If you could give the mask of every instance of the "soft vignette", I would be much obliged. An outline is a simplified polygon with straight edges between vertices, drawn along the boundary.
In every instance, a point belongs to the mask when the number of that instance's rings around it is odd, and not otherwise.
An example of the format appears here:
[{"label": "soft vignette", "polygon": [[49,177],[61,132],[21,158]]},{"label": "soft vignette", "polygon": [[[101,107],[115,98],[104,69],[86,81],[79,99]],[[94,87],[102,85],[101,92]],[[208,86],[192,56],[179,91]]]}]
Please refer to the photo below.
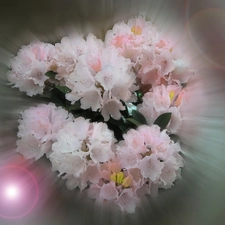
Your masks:
[{"label": "soft vignette", "polygon": [[[148,6],[152,3],[152,15],[150,19],[154,20],[160,30],[161,27],[168,39],[171,34],[173,38],[180,41],[176,45],[176,49],[182,49],[181,54],[190,54],[193,67],[197,69],[196,76],[190,84],[187,99],[187,107],[183,108],[184,122],[180,135],[184,144],[184,154],[186,157],[186,168],[183,172],[183,181],[175,187],[168,193],[164,192],[159,199],[152,200],[152,202],[145,205],[139,215],[134,215],[132,222],[129,217],[130,223],[140,222],[157,221],[161,224],[171,218],[171,224],[180,224],[182,220],[184,224],[194,224],[198,221],[205,222],[204,224],[212,224],[209,220],[214,218],[216,214],[212,215],[212,209],[218,213],[222,204],[222,198],[218,195],[222,193],[224,183],[221,178],[224,176],[223,168],[224,162],[224,154],[222,150],[224,145],[224,136],[223,132],[225,127],[223,113],[225,106],[223,97],[224,91],[224,79],[222,76],[223,70],[211,67],[208,62],[201,62],[199,53],[190,48],[192,45],[187,33],[182,37],[184,23],[177,23],[174,11],[171,9],[178,1],[170,1],[162,7],[162,1],[155,2],[151,1]],[[3,86],[1,88],[1,133],[8,139],[1,140],[1,164],[14,157],[14,153],[9,151],[13,146],[9,142],[15,141],[16,121],[18,117],[17,112],[32,104],[29,99],[22,96],[18,96],[18,92]],[[92,21],[88,20],[89,24],[86,30],[91,30],[101,37],[105,31],[114,23],[129,18],[134,15],[139,11],[148,12],[148,8],[144,9],[147,3],[143,1],[131,1],[129,4],[125,1],[113,3],[112,1],[98,1],[102,4],[99,5],[100,11],[107,7],[115,9],[115,5],[127,4],[129,12],[123,8],[118,10],[113,16],[103,21],[97,19]],[[8,53],[15,54],[18,47],[25,42],[34,38],[27,35],[26,36],[14,39],[15,46],[1,41],[1,76],[4,76],[6,69],[4,66],[7,61]],[[78,219],[77,220],[84,223],[93,223],[92,218],[100,224],[107,221],[113,223],[122,223],[127,224],[123,217],[120,217],[116,214],[104,212],[99,209],[95,209],[97,215],[90,215],[86,220]],[[44,41],[53,41],[69,32],[71,26],[64,26],[65,30],[59,30],[55,37],[49,34],[44,36],[40,34],[41,29],[37,27],[38,20],[34,27],[34,31],[29,33],[33,36],[37,36],[35,34]],[[44,224],[55,219],[50,214],[49,217],[37,222],[37,224]],[[67,223],[71,223],[76,219],[74,215],[68,213]],[[88,6],[86,1],[82,1],[79,7],[83,9]],[[22,224],[29,224],[29,218],[19,221]],[[63,206],[63,202],[59,203],[59,207],[54,207],[56,211]],[[160,17],[157,13],[159,13],[161,7],[164,16]],[[207,206],[207,202],[212,202],[212,207]],[[106,13],[102,13],[99,17],[106,17]],[[172,216],[172,212],[177,214],[176,219]],[[82,29],[85,22],[79,23]],[[174,207],[169,210],[171,201]],[[94,209],[90,205],[89,212]],[[39,208],[40,211],[45,209],[43,204],[43,208]],[[94,29],[96,24],[99,29]],[[183,206],[178,210],[180,204]],[[149,213],[152,217],[147,217]],[[190,46],[185,45],[189,42]],[[4,86],[5,79],[2,82]],[[53,209],[47,209],[53,212]],[[198,218],[202,215],[202,219]],[[163,217],[160,221],[159,217]]]}]

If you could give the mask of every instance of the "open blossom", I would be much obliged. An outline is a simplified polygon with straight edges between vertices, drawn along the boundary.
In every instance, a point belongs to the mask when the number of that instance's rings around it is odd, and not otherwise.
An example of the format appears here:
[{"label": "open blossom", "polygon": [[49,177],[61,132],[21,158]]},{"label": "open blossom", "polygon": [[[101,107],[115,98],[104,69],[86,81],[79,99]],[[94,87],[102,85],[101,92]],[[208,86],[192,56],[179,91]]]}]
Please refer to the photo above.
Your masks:
[{"label": "open blossom", "polygon": [[26,110],[22,113],[22,117],[19,121],[19,130],[17,136],[20,138],[17,142],[17,151],[24,155],[24,157],[28,159],[33,158],[38,159],[45,154],[49,155],[51,151],[52,144],[56,139],[56,135],[61,128],[66,124],[72,120],[73,116],[61,107],[57,107],[52,103],[47,104],[49,105],[40,104],[36,107],[32,107]]},{"label": "open blossom", "polygon": [[185,93],[181,88],[180,86],[172,85],[168,85],[167,87],[163,85],[154,88],[143,96],[143,101],[142,103],[138,105],[138,111],[144,115],[146,119],[148,124],[151,125],[153,124],[157,117],[164,113],[168,112],[172,113],[170,122],[169,123],[167,127],[170,133],[178,133],[182,123],[182,119],[179,110],[184,97],[185,97]]},{"label": "open blossom", "polygon": [[140,83],[143,85],[150,85],[154,86],[159,85],[165,82],[171,83],[171,73],[175,70],[176,66],[173,56],[172,52],[172,48],[167,40],[163,40],[160,36],[160,34],[152,24],[148,21],[141,17],[131,19],[126,23],[122,22],[115,24],[111,31],[107,31],[105,40],[106,46],[112,46],[116,48],[124,57],[129,58],[132,62],[133,67],[136,72],[136,76],[140,79]]},{"label": "open blossom", "polygon": [[131,70],[131,65],[129,60],[123,57],[118,55],[118,52],[114,49],[110,48],[106,48],[99,52],[90,52],[86,55],[83,55],[77,65],[74,71],[67,80],[66,85],[72,90],[70,93],[66,94],[66,98],[73,103],[80,100],[82,109],[86,109],[90,108],[94,111],[101,111],[103,116],[106,122],[111,115],[113,118],[118,119],[121,117],[120,111],[125,109],[120,101],[128,101],[132,96],[132,92],[130,92],[134,90],[135,79],[135,75]]},{"label": "open blossom", "polygon": [[113,28],[106,33],[105,42],[107,47],[108,46],[113,46],[118,49],[119,52],[125,57],[130,58],[134,62],[136,61],[142,47],[142,45],[151,45],[153,41],[158,35],[158,34],[153,26],[149,21],[147,22],[144,18],[138,17],[136,18],[131,19],[126,23],[122,22],[115,24]]},{"label": "open blossom", "polygon": [[44,74],[50,70],[51,62],[54,52],[54,47],[53,45],[40,42],[34,42],[26,46],[22,46],[20,50],[17,55],[12,59],[11,64],[11,69],[7,75],[10,82],[21,91],[26,93],[27,95],[32,96],[38,94],[42,94],[45,86],[45,81],[49,78]]},{"label": "open blossom", "polygon": [[156,87],[152,89],[152,91],[145,94],[143,98],[144,104],[147,105],[153,104],[154,108],[154,109],[156,112],[160,112],[164,110],[168,110],[169,107],[173,105],[174,101],[178,95],[181,90],[181,87],[179,86],[171,85],[167,86],[161,85]]},{"label": "open blossom", "polygon": [[[179,144],[172,141],[166,133],[166,130],[160,132],[160,128],[156,125],[150,126],[142,125],[136,130],[130,130],[123,136],[125,141],[121,141],[117,146],[117,154],[122,168],[126,168],[131,169],[138,168],[141,172],[142,177],[147,181],[151,183],[157,184],[161,187],[165,187],[172,184],[178,177],[178,172],[179,168],[183,166],[182,158],[177,156],[180,150],[181,150]],[[163,177],[165,177],[164,173],[171,173],[172,178],[166,181]]]},{"label": "open blossom", "polygon": [[[99,163],[106,162],[114,157],[113,146],[115,140],[112,131],[109,130],[106,124],[102,123],[91,123],[80,116],[72,122],[67,123],[58,133],[56,136],[57,141],[51,146],[53,151],[49,156],[52,163],[53,171],[59,171],[59,176],[65,173],[68,174],[64,178],[69,180],[67,182],[70,189],[74,188],[78,185],[81,189],[81,182],[87,185],[87,181],[93,181],[95,174],[99,172],[93,166],[99,167]],[[88,173],[93,175],[88,177]],[[94,181],[97,182],[98,180]]]},{"label": "open blossom", "polygon": [[72,190],[76,188],[77,187],[79,187],[80,191],[84,190],[89,184],[97,184],[99,181],[100,177],[99,166],[98,164],[94,165],[88,162],[87,165],[87,169],[78,176],[80,177],[75,176],[72,174],[67,174],[63,176],[63,179],[66,179],[66,185],[68,189],[68,190]]},{"label": "open blossom", "polygon": [[135,169],[131,170],[126,170],[122,169],[121,165],[118,160],[114,159],[113,161],[110,161],[100,165],[100,177],[99,182],[95,184],[91,184],[88,192],[88,196],[101,202],[109,201],[120,206],[121,211],[124,211],[130,213],[134,213],[136,207],[140,202],[136,192],[142,185],[141,180],[141,175]]},{"label": "open blossom", "polygon": [[74,72],[78,62],[80,61],[80,57],[90,52],[96,52],[100,51],[103,47],[103,42],[99,39],[97,39],[94,35],[90,33],[85,40],[82,35],[75,34],[68,37],[66,37],[62,38],[61,43],[56,44],[55,49],[56,47],[56,53],[54,57],[54,65],[52,68],[56,73],[57,71],[56,79],[61,80],[62,84],[65,84],[71,73]]}]

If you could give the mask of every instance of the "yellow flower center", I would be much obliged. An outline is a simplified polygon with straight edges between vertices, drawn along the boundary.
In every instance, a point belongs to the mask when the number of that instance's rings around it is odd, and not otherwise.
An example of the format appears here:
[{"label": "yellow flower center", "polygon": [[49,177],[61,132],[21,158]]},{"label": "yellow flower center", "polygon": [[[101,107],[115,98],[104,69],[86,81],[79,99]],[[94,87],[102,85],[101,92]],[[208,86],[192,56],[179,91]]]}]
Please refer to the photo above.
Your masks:
[{"label": "yellow flower center", "polygon": [[124,173],[122,172],[118,172],[120,173],[115,173],[111,174],[110,178],[112,182],[113,180],[117,185],[121,185],[125,187],[126,188],[130,186],[132,181],[132,178],[129,176],[128,176],[124,178]]},{"label": "yellow flower center", "polygon": [[170,91],[169,96],[172,103],[172,99],[173,100],[175,95],[174,91]]},{"label": "yellow flower center", "polygon": [[140,26],[134,26],[131,28],[131,32],[132,32],[136,35],[141,35],[142,34],[142,30]]}]

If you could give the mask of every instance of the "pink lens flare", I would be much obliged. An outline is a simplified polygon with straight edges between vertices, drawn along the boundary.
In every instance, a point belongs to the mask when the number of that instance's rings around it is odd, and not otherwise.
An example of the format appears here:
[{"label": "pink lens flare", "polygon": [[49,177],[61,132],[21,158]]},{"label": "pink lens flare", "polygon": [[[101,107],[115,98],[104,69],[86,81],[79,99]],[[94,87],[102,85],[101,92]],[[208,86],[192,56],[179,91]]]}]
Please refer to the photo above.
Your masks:
[{"label": "pink lens flare", "polygon": [[23,217],[30,213],[35,206],[38,200],[39,193],[39,189],[35,178],[32,173],[23,167],[14,165],[6,166],[0,168],[0,217],[8,219],[15,219]]},{"label": "pink lens flare", "polygon": [[20,194],[20,192],[19,188],[15,185],[8,185],[5,189],[5,194],[6,198],[14,200],[18,198]]}]

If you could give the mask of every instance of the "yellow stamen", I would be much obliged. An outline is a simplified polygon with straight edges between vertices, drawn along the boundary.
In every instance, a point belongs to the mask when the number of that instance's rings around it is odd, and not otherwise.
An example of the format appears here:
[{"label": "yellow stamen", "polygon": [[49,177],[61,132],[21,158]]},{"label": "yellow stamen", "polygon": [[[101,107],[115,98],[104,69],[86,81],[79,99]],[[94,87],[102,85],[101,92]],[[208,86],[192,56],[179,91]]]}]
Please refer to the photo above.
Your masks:
[{"label": "yellow stamen", "polygon": [[124,178],[124,173],[123,172],[119,172],[118,174],[117,172],[117,182],[120,186],[121,185]]},{"label": "yellow stamen", "polygon": [[169,96],[171,101],[172,101],[175,95],[174,91],[170,91]]},{"label": "yellow stamen", "polygon": [[125,188],[129,187],[131,185],[132,179],[130,176],[127,176],[127,177],[123,179],[122,184]]},{"label": "yellow stamen", "polygon": [[110,179],[116,183],[117,177],[116,173],[112,173],[114,174],[111,174]]},{"label": "yellow stamen", "polygon": [[140,26],[134,26],[131,28],[131,32],[132,32],[136,35],[141,35],[142,34],[142,30]]},{"label": "yellow stamen", "polygon": [[123,172],[119,172],[117,173],[112,173],[110,177],[111,181],[113,181],[117,184],[115,185],[121,185],[125,187],[126,188],[130,186],[132,182],[132,179],[130,175],[128,175],[128,176],[124,178],[124,174]]}]

